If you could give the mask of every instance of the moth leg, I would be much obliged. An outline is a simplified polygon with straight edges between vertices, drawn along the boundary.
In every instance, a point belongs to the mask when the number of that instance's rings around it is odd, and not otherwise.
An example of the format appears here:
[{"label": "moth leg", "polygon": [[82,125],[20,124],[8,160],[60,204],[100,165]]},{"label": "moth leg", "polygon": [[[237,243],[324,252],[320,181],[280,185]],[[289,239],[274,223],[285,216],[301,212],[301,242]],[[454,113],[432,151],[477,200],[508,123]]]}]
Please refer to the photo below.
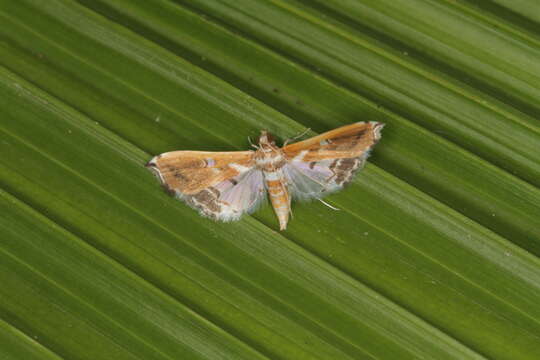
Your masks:
[{"label": "moth leg", "polygon": [[333,206],[329,204],[320,198],[318,200],[325,205],[333,210],[339,211],[340,209]]},{"label": "moth leg", "polygon": [[260,147],[254,144],[253,143],[251,140],[252,139],[248,136],[247,138],[250,145],[252,147],[258,150],[259,148]]}]

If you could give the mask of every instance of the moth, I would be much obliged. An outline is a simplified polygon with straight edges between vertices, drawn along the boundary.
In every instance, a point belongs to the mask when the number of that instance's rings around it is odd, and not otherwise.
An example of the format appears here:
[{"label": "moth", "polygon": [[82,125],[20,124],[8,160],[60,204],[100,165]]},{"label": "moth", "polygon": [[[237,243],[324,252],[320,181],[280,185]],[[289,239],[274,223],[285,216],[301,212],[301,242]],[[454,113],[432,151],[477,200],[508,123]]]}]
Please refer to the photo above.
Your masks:
[{"label": "moth", "polygon": [[384,124],[377,122],[357,122],[324,133],[306,140],[278,147],[272,135],[266,131],[262,131],[254,150],[228,152],[176,151],[160,154],[151,159],[146,166],[155,173],[166,190],[195,209],[203,216],[222,221],[236,221],[245,213],[253,213],[268,196],[279,221],[280,230],[286,229],[291,211],[291,199],[304,200],[317,199],[341,189],[352,180],[356,172],[362,168],[373,146],[379,141]]}]

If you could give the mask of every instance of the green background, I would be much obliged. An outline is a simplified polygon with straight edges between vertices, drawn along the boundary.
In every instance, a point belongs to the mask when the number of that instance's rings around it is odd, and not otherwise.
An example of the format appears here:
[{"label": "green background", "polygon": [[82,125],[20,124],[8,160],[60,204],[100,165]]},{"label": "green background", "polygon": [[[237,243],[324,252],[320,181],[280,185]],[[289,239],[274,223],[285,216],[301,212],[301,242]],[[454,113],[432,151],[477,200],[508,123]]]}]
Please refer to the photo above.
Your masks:
[{"label": "green background", "polygon": [[[176,359],[275,359],[279,360],[352,359],[540,359],[540,49],[540,4],[534,0],[163,0],[0,0],[0,359]],[[368,164],[349,188],[326,199],[341,211],[334,211],[317,202],[293,205],[294,216],[285,232],[278,232],[277,220],[269,207],[229,225],[210,221],[166,194],[143,164],[156,154],[174,150],[240,151],[264,128],[283,140],[311,127],[309,136],[357,121],[380,121],[387,124]]]}]

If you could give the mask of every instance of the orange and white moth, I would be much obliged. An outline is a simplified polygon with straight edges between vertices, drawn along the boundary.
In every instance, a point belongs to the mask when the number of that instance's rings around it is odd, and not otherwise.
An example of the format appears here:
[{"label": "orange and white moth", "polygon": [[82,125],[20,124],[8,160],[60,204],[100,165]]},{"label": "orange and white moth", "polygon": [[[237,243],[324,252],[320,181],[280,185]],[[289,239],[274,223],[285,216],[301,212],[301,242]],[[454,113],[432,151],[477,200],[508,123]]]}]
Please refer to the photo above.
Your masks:
[{"label": "orange and white moth", "polygon": [[309,139],[278,148],[273,138],[267,131],[262,131],[255,150],[230,152],[179,151],[168,152],[156,156],[145,165],[156,174],[164,186],[171,194],[184,201],[202,215],[216,220],[227,221],[237,221],[243,214],[255,211],[268,194],[280,224],[280,230],[286,229],[291,209],[291,199],[305,200],[317,199],[343,188],[363,166],[373,146],[379,141],[384,124],[376,122],[360,122],[335,129]]}]

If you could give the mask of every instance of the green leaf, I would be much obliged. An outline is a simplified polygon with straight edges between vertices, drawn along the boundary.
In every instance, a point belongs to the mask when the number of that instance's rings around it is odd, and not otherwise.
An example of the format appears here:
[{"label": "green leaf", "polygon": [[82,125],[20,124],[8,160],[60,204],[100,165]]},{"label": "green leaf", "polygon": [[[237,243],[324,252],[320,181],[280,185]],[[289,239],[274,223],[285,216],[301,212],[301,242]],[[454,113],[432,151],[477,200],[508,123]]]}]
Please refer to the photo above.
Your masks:
[{"label": "green leaf", "polygon": [[[537,359],[540,355],[540,181],[539,76],[540,44],[535,17],[522,12],[523,5],[534,1],[505,2],[405,0],[361,1],[240,0],[236,1],[0,0],[0,302],[0,359],[499,359]],[[319,203],[293,204],[294,217],[285,232],[280,232],[270,207],[230,224],[212,222],[163,192],[154,177],[143,166],[153,155],[170,150],[242,150],[264,128],[285,140],[311,127],[311,135],[363,119],[381,121],[388,125],[368,164],[349,188],[326,199],[341,211],[333,211]]]}]

